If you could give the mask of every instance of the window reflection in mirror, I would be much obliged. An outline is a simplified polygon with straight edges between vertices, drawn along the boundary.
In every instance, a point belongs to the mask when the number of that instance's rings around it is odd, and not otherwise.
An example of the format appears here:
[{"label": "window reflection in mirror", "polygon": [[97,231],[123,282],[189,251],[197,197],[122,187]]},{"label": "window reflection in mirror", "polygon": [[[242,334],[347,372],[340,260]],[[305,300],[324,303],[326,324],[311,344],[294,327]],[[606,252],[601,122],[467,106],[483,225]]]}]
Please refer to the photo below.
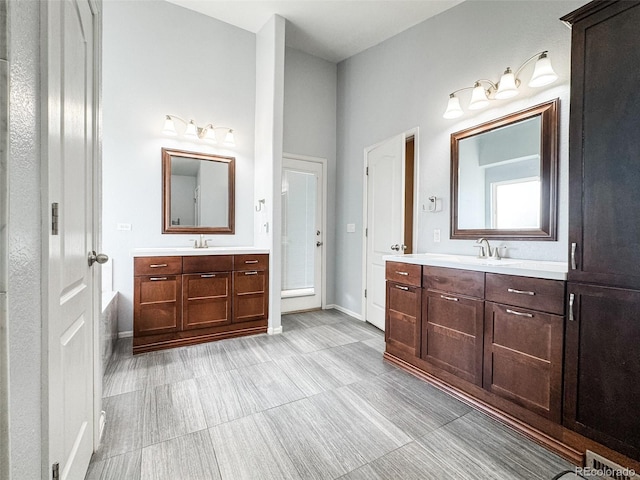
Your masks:
[{"label": "window reflection in mirror", "polygon": [[480,237],[555,240],[557,163],[557,100],[550,102],[451,135],[452,173],[452,238],[476,238]]},{"label": "window reflection in mirror", "polygon": [[174,150],[163,149],[164,221],[163,233],[234,233],[234,172],[235,158]]}]

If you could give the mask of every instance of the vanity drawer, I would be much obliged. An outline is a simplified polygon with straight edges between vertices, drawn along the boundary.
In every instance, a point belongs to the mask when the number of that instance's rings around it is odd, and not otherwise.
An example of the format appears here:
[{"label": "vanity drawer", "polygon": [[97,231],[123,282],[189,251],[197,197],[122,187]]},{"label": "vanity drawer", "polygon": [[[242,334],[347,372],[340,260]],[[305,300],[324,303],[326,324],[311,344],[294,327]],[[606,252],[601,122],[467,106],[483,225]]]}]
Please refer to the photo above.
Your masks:
[{"label": "vanity drawer", "polygon": [[134,276],[144,275],[171,274],[178,274],[182,273],[182,256],[168,256],[164,257],[156,256],[150,257],[134,257]]},{"label": "vanity drawer", "polygon": [[233,266],[233,256],[229,255],[211,255],[199,256],[187,256],[183,257],[183,273],[187,274],[192,273],[221,272],[231,271]]},{"label": "vanity drawer", "polygon": [[565,286],[563,281],[516,276],[486,273],[486,299],[493,302],[527,308],[562,315],[564,314],[564,306]]},{"label": "vanity drawer", "polygon": [[400,262],[392,262],[386,261],[386,280],[397,283],[419,287],[421,287],[422,273],[422,266],[418,265]]},{"label": "vanity drawer", "polygon": [[248,270],[251,271],[255,270],[259,271],[268,270],[269,260],[269,256],[266,254],[257,254],[253,255],[236,255],[234,258],[234,271],[244,271]]},{"label": "vanity drawer", "polygon": [[423,271],[423,280],[425,288],[442,292],[455,293],[470,297],[483,298],[485,285],[484,280],[485,276],[484,272],[473,271],[441,267],[424,266]]}]

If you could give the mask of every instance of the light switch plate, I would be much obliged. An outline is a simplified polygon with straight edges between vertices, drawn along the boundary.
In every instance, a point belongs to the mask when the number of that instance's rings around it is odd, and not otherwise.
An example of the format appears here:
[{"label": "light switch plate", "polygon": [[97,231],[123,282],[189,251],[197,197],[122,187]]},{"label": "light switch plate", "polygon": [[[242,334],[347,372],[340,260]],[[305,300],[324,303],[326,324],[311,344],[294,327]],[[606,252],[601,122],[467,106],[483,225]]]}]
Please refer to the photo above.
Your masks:
[{"label": "light switch plate", "polygon": [[434,243],[439,243],[441,240],[441,234],[440,229],[434,229],[433,234],[433,239]]},{"label": "light switch plate", "polygon": [[351,223],[347,224],[347,233],[355,233],[355,225],[354,223]]}]

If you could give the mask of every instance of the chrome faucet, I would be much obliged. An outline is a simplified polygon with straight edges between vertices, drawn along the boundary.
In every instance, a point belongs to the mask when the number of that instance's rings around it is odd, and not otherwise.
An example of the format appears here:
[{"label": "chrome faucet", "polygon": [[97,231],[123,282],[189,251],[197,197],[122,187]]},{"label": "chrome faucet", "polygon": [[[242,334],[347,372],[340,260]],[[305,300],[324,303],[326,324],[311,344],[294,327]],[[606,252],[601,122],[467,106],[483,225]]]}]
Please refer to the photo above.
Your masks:
[{"label": "chrome faucet", "polygon": [[204,239],[204,235],[200,233],[199,237],[199,241],[198,239],[193,239],[194,243],[194,248],[209,248],[208,242],[212,239]]},{"label": "chrome faucet", "polygon": [[[478,258],[488,258],[493,256],[493,252],[488,240],[484,237],[477,240],[476,245],[474,245],[474,247],[479,248]],[[486,244],[486,249],[483,244],[483,243]]]}]

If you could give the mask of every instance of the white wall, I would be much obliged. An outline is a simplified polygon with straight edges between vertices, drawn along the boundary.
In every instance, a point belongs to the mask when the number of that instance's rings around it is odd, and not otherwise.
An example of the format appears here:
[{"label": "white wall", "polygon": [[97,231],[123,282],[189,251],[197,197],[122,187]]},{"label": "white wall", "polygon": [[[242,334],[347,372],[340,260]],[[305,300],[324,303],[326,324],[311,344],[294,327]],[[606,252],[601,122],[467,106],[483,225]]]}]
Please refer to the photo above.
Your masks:
[{"label": "white wall", "polygon": [[[256,81],[256,37],[252,33],[166,2],[104,2],[103,114],[103,248],[114,260],[114,288],[119,291],[119,331],[132,331],[133,274],[131,250],[139,247],[186,246],[195,235],[161,234],[161,147],[225,155],[236,157],[236,235],[211,235],[214,245],[253,245],[254,138]],[[231,149],[165,136],[161,133],[165,114],[176,114],[188,120],[192,118],[201,126],[209,122],[234,129],[236,147]],[[116,231],[117,223],[132,224],[132,231]]]},{"label": "white wall", "polygon": [[337,68],[336,64],[291,48],[286,48],[285,55],[284,100],[284,152],[291,154],[311,156],[327,159],[327,178],[328,182],[327,205],[327,230],[324,234],[324,246],[327,259],[327,304],[334,304],[334,285],[336,249],[335,244],[336,208],[336,130]]},{"label": "white wall", "polygon": [[285,19],[274,14],[256,35],[256,105],[255,128],[256,135],[255,154],[255,172],[254,195],[256,200],[266,199],[261,212],[256,212],[254,218],[255,230],[254,241],[256,246],[270,249],[269,283],[270,287],[269,310],[269,333],[278,333],[281,329],[280,302],[281,269],[280,264],[281,242],[281,200],[280,196],[281,184],[281,171],[283,147],[284,60]]},{"label": "white wall", "polygon": [[9,24],[9,79],[8,220],[7,268],[8,272],[7,297],[9,360],[10,471],[12,479],[36,479],[42,476],[42,417],[46,418],[42,370],[42,349],[41,278],[46,275],[41,264],[42,235],[40,128],[40,2],[9,2],[8,14]]},{"label": "white wall", "polygon": [[[557,242],[502,242],[511,247],[509,255],[520,258],[566,260],[568,208],[567,182],[570,50],[570,31],[558,18],[580,6],[587,1],[468,1],[338,64],[337,221],[337,247],[335,281],[336,304],[355,312],[361,312],[362,287],[361,272],[363,164],[363,148],[410,129],[419,126],[419,158],[418,201],[421,206],[431,194],[441,198],[444,208],[440,213],[421,213],[417,219],[419,230],[417,252],[437,252],[473,254],[472,241],[449,240],[449,140],[452,133],[554,98],[560,97],[560,154],[559,233]],[[476,79],[488,77],[496,82],[506,66],[517,68],[523,60],[541,50],[549,50],[553,66],[560,78],[554,85],[540,89],[521,88],[521,95],[511,100],[493,102],[488,109],[468,113],[456,120],[442,119],[450,91],[472,85]],[[357,223],[357,234],[343,233],[346,223]],[[442,242],[433,243],[433,229],[441,229]],[[460,94],[463,106],[468,100],[464,92]]]}]

